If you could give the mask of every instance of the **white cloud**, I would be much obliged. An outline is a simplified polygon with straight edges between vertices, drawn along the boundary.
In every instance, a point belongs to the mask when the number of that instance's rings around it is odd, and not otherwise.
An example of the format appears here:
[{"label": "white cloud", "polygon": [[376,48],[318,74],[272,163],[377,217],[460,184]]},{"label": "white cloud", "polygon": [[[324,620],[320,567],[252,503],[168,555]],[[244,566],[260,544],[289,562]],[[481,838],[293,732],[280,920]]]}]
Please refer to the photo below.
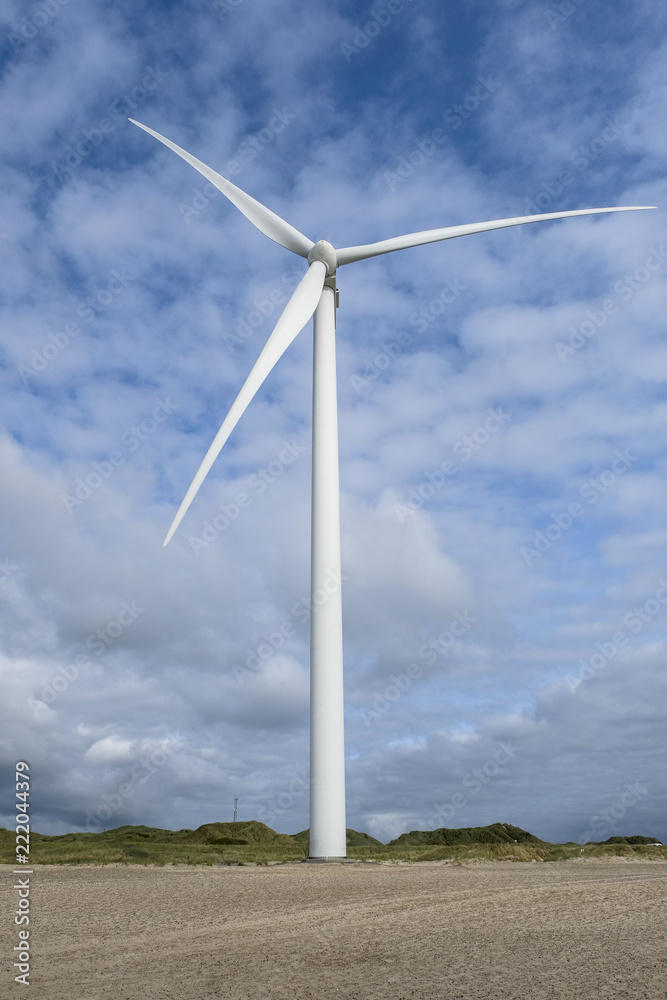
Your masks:
[{"label": "white cloud", "polygon": [[132,759],[132,745],[131,741],[112,735],[97,741],[90,746],[84,755],[84,760],[96,765],[127,763]]}]

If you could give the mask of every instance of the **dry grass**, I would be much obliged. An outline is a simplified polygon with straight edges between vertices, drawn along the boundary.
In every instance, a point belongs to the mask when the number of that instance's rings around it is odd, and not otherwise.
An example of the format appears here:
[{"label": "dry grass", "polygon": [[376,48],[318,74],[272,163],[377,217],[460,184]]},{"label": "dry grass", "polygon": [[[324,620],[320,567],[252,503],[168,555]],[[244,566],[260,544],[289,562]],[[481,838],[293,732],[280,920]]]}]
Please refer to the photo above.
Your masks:
[{"label": "dry grass", "polygon": [[349,848],[347,856],[366,859],[405,861],[409,862],[447,860],[460,864],[478,861],[553,862],[579,858],[595,858],[608,859],[614,856],[632,857],[644,860],[655,859],[667,860],[667,847],[648,847],[644,845],[589,845],[583,848],[577,844],[560,845],[544,843],[540,845],[513,844],[509,845],[492,844],[410,847],[389,846],[375,849]]},{"label": "dry grass", "polygon": [[[260,865],[302,861],[308,854],[307,841],[276,833],[254,822],[233,824],[208,824],[195,831],[187,830],[174,832],[142,827],[125,827],[99,834],[73,833],[58,837],[31,834],[30,859],[32,864],[104,864],[117,863],[164,866],[170,864],[201,865],[229,864]],[[365,844],[348,846],[347,857],[365,860],[402,862],[449,861],[455,865],[489,861],[553,862],[577,858],[589,859],[618,857],[667,860],[667,846],[656,847],[622,844],[590,844],[584,847],[573,843],[561,845],[542,842],[538,844],[473,844],[451,845]],[[13,831],[0,830],[0,862],[13,863],[15,838]]]}]

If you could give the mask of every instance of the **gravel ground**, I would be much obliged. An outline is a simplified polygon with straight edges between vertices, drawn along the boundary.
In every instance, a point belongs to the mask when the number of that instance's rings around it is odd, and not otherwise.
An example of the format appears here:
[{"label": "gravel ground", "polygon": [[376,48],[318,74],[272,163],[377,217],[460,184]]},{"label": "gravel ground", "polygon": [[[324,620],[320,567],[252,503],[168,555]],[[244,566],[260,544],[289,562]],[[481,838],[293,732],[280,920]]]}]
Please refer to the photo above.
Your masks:
[{"label": "gravel ground", "polygon": [[3,920],[0,929],[3,965],[1,998],[28,996],[35,1000],[283,1000],[460,1000],[601,1000],[667,997],[666,863],[617,860],[540,863],[500,862],[460,866],[442,862],[323,865],[296,864],[256,867],[35,866],[31,881],[31,944],[33,948],[29,992],[13,981],[13,947],[19,940],[13,918],[17,900],[12,866],[2,865]]}]

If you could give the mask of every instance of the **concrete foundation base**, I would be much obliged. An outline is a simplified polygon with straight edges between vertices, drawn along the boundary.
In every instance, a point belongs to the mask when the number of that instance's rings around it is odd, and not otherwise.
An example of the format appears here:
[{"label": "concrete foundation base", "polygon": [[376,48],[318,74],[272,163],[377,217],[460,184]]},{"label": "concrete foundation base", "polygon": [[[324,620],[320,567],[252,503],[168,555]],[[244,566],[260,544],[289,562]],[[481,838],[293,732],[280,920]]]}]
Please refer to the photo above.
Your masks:
[{"label": "concrete foundation base", "polygon": [[336,863],[340,864],[349,863],[363,863],[362,859],[358,859],[343,857],[326,857],[324,858],[310,858],[302,859],[302,863]]}]

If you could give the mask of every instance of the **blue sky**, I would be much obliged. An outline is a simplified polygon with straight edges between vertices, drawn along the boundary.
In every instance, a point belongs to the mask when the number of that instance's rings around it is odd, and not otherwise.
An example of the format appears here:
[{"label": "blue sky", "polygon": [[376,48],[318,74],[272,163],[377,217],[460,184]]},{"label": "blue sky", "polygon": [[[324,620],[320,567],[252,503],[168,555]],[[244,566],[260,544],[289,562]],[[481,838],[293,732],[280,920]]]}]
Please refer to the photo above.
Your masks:
[{"label": "blue sky", "polygon": [[311,237],[346,246],[445,225],[588,207],[656,204],[658,211],[574,219],[488,233],[392,254],[339,268],[338,359],[346,709],[347,825],[388,841],[405,830],[511,822],[554,842],[639,833],[665,838],[665,655],[667,636],[667,534],[664,505],[667,353],[663,337],[667,288],[665,11],[658,3],[469,3],[453,10],[434,2],[306,4],[297,0],[90,4],[9,0],[0,16],[0,127],[2,131],[0,407],[0,662],[4,690],[3,759],[31,761],[35,828],[48,834],[140,823],[177,829],[231,818],[236,794],[241,819],[259,818],[283,833],[307,827],[311,337],[307,326],[278,364],[236,429],[169,548],[160,543],[198,465],[304,269],[303,261],[265,238],[188,165],[126,120],[130,115],[188,149]]}]

